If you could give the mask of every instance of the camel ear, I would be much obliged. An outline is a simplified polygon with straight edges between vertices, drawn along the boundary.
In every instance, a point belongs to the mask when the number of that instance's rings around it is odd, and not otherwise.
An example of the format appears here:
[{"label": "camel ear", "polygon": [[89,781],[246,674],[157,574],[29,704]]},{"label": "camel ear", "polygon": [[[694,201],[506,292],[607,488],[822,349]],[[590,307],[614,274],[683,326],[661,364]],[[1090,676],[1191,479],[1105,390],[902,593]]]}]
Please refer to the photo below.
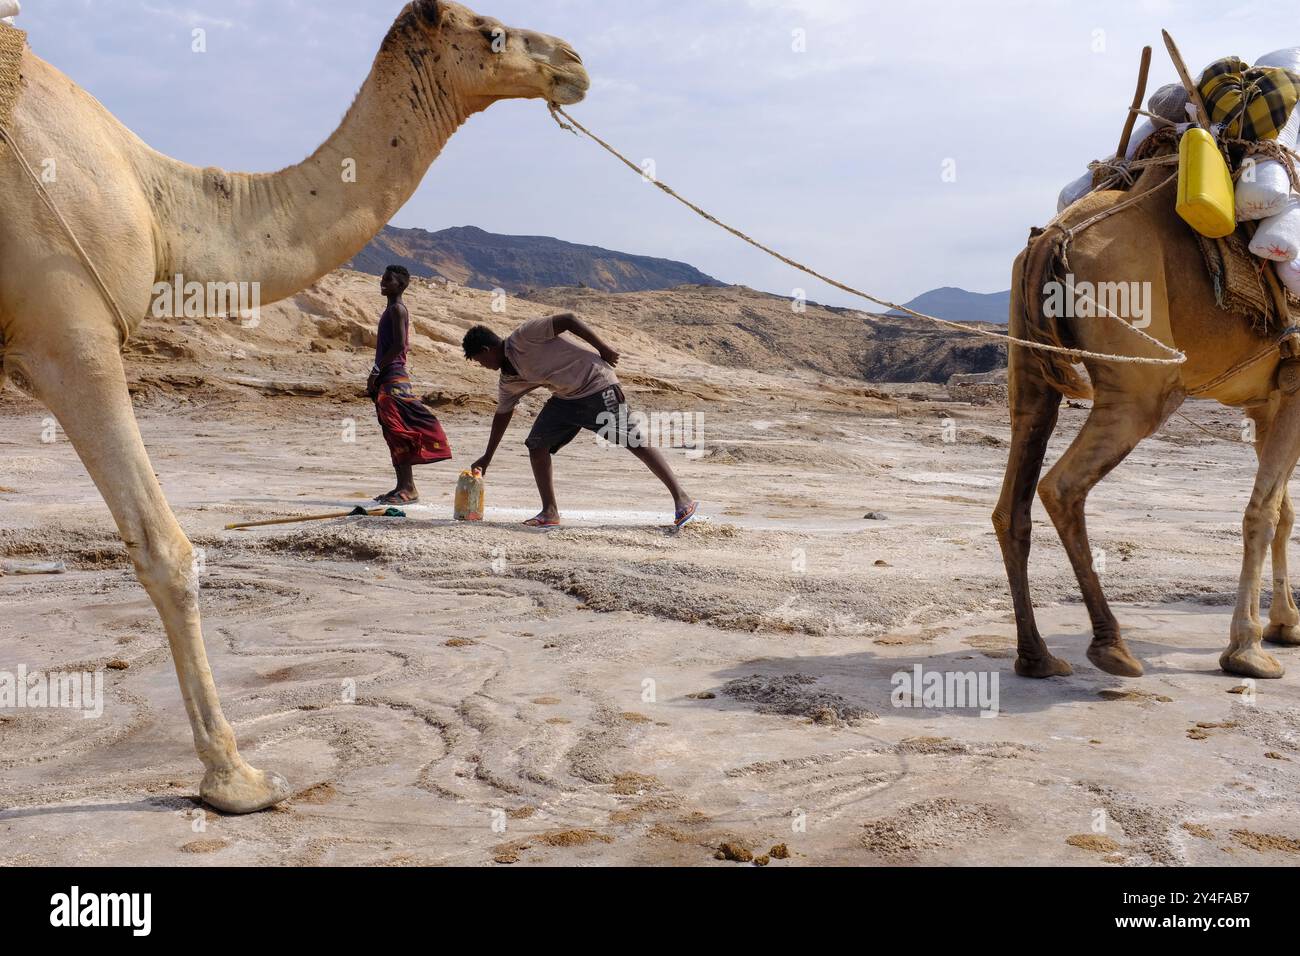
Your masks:
[{"label": "camel ear", "polygon": [[441,13],[439,0],[415,0],[414,7],[416,12],[425,22],[431,26],[436,27],[440,25]]}]

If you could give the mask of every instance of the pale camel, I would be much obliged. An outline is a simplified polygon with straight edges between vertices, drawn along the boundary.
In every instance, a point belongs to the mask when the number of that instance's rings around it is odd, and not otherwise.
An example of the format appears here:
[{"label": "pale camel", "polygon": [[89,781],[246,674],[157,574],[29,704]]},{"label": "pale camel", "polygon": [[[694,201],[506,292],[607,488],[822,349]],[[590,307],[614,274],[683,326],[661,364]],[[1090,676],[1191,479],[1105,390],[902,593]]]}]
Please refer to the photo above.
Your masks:
[{"label": "pale camel", "polygon": [[[1148,282],[1151,295],[1148,334],[1186,353],[1185,365],[1167,366],[1084,361],[1091,387],[1066,360],[1021,348],[1010,349],[1011,448],[1002,493],[993,517],[1013,595],[1018,640],[1017,673],[1036,678],[1071,674],[1070,665],[1050,654],[1036,626],[1028,581],[1032,500],[1036,485],[1079,581],[1094,632],[1087,658],[1106,673],[1129,677],[1142,675],[1142,665],[1129,651],[1103,593],[1085,527],[1085,501],[1090,490],[1178,408],[1191,391],[1244,411],[1256,424],[1257,475],[1243,524],[1243,561],[1228,647],[1218,660],[1223,671],[1255,678],[1280,678],[1284,667],[1261,647],[1261,640],[1288,646],[1300,645],[1300,616],[1288,582],[1286,547],[1295,518],[1286,485],[1300,455],[1300,395],[1278,391],[1279,352],[1244,319],[1221,310],[1193,233],[1175,214],[1173,185],[1167,183],[1144,200],[1082,231],[1068,247],[1068,264],[1075,283]],[[1062,232],[1054,226],[1032,241],[1014,264],[1010,333],[1110,354],[1165,356],[1108,318],[1050,318],[1044,315],[1044,287]],[[1038,479],[1063,396],[1093,398],[1092,409],[1076,438],[1039,485]],[[1149,192],[1166,180],[1171,169],[1157,166],[1146,170],[1131,192],[1095,192],[1064,211],[1059,223],[1071,227],[1141,192]],[[1266,630],[1260,620],[1261,567],[1271,542],[1274,591]],[[1264,359],[1216,384],[1217,380],[1262,351]]]},{"label": "pale camel", "polygon": [[[504,98],[538,98],[567,105],[581,101],[589,84],[579,56],[561,39],[503,26],[454,3],[417,0],[404,8],[381,45],[368,78],[337,131],[305,162],[273,174],[246,174],[191,167],[156,153],[60,72],[27,51],[22,62],[22,90],[11,126],[20,150],[37,166],[52,159],[58,174],[53,196],[133,327],[149,312],[154,284],[177,275],[202,283],[258,283],[263,303],[293,295],[355,255],[410,197],[447,140],[469,116]],[[52,410],[110,508],[137,571],[165,625],[200,760],[206,769],[199,792],[208,805],[227,812],[250,812],[275,804],[290,793],[282,776],[252,768],[242,759],[218,698],[201,634],[197,578],[191,547],[163,496],[135,421],[120,355],[119,322],[8,148],[0,147],[0,362],[12,381]]]}]

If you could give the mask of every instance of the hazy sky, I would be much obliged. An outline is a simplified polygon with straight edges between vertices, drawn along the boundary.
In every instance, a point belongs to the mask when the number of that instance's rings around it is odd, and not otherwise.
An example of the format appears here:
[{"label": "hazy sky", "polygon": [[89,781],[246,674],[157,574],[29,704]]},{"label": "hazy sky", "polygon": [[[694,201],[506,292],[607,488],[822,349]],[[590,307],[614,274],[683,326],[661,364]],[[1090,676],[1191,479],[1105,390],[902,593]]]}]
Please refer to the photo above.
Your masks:
[{"label": "hazy sky", "polygon": [[[481,0],[467,5],[506,23],[563,36],[581,51],[594,87],[573,115],[636,159],[654,158],[660,179],[760,239],[870,292],[900,301],[945,284],[987,293],[1008,287],[1010,264],[1031,226],[1050,219],[1059,187],[1082,172],[1088,160],[1113,152],[1133,89],[1141,45],[1156,46],[1151,89],[1175,78],[1158,36],[1162,25],[1174,32],[1193,71],[1221,55],[1255,56],[1300,41],[1300,25],[1290,35],[1276,5],[1228,0],[914,0]],[[26,0],[19,20],[36,52],[87,88],[149,144],[186,162],[249,171],[272,171],[303,159],[334,129],[366,74],[380,40],[402,4],[384,0]],[[539,100],[501,103],[463,127],[394,224],[431,229],[470,224],[497,232],[541,235],[687,261],[720,279],[786,294],[803,287],[813,300],[871,308],[763,256],[678,206],[590,144],[558,131]],[[191,53],[191,29],[206,28],[208,53]]]}]

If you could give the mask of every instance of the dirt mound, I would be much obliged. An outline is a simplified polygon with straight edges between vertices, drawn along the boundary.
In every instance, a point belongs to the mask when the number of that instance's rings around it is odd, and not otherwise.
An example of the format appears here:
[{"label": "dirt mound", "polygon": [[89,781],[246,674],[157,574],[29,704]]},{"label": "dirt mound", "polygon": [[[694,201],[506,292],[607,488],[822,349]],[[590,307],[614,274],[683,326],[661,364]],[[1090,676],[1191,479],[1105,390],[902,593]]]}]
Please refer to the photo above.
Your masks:
[{"label": "dirt mound", "polygon": [[791,467],[805,467],[815,470],[861,469],[867,464],[855,456],[828,448],[824,445],[763,442],[725,442],[710,445],[707,458],[710,463],[725,464],[767,464]]},{"label": "dirt mound", "polygon": [[946,849],[1008,831],[1015,819],[1007,809],[984,803],[968,803],[944,797],[907,805],[888,816],[865,823],[860,843],[869,851],[893,861],[910,858],[923,851]]},{"label": "dirt mound", "polygon": [[802,674],[770,675],[756,674],[746,678],[733,679],[722,687],[721,692],[732,699],[755,703],[759,713],[807,717],[815,723],[835,726],[846,725],[853,726],[863,721],[877,719],[877,715],[866,709],[850,703],[841,695],[813,688],[818,678]]},{"label": "dirt mound", "polygon": [[63,561],[70,569],[79,570],[122,568],[130,567],[130,560],[124,545],[114,532],[108,530],[60,527],[56,526],[37,529],[0,529],[0,557],[38,562],[51,561]]}]

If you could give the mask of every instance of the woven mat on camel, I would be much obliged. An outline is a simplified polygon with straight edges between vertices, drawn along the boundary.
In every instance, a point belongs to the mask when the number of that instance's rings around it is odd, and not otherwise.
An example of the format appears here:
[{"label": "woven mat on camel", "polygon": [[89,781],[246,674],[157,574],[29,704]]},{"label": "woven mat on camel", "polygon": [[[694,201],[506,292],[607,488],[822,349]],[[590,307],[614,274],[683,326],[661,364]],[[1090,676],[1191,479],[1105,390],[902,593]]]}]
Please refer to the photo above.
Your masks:
[{"label": "woven mat on camel", "polygon": [[1300,315],[1300,299],[1289,291],[1285,292],[1289,315],[1278,316],[1279,309],[1261,270],[1274,268],[1272,262],[1255,256],[1249,250],[1250,239],[1243,224],[1232,234],[1222,239],[1211,239],[1195,233],[1208,273],[1214,285],[1217,305],[1224,311],[1247,318],[1258,333],[1265,335],[1279,334],[1293,324],[1292,316]]},{"label": "woven mat on camel", "polygon": [[8,127],[12,121],[14,109],[20,92],[20,66],[26,43],[26,32],[6,24],[0,23],[0,123]]}]

